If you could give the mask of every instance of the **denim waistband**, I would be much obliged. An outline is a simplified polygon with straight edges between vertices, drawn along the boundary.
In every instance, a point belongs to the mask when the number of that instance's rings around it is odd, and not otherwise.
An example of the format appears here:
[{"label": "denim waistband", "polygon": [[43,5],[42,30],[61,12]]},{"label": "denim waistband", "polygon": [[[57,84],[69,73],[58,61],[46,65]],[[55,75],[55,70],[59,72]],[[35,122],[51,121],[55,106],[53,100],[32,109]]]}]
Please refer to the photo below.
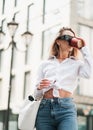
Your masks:
[{"label": "denim waistband", "polygon": [[45,102],[43,101],[47,102],[45,101],[50,102],[62,102],[63,101],[64,102],[69,101],[73,101],[73,98],[71,97],[62,98],[58,98],[54,97],[56,98],[43,98],[42,101]]}]

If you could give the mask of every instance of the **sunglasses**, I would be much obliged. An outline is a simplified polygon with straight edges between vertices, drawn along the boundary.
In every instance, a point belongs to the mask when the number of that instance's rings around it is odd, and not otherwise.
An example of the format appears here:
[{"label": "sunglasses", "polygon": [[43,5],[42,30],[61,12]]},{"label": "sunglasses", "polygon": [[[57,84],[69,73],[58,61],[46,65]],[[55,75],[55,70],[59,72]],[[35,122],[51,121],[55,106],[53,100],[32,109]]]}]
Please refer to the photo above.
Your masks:
[{"label": "sunglasses", "polygon": [[64,36],[60,36],[56,39],[59,40],[57,39],[61,40],[65,40],[69,42],[70,44],[72,37],[73,39],[73,36],[67,35],[62,35]]}]

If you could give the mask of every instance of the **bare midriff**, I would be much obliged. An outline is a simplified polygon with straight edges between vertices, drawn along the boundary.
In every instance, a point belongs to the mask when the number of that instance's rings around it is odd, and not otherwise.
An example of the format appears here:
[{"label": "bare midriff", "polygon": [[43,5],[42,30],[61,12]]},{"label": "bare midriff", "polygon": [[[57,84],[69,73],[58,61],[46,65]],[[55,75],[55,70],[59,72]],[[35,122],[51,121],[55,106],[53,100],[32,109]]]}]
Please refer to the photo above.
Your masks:
[{"label": "bare midriff", "polygon": [[[72,93],[71,93],[67,91],[62,89],[58,89],[59,93],[59,98],[63,98],[72,97]],[[54,98],[53,93],[53,89],[51,89],[46,92],[44,94],[43,98]]]}]

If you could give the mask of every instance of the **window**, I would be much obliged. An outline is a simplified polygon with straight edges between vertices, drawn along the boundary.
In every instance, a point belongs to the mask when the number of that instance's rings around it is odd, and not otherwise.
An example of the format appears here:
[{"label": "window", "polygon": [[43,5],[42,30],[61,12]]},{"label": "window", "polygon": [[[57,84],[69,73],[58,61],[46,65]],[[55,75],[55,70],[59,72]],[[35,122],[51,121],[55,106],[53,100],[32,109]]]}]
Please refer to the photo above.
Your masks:
[{"label": "window", "polygon": [[18,118],[18,115],[16,115],[12,113],[10,113],[9,128],[9,130],[17,130],[18,128],[17,122]]},{"label": "window", "polygon": [[[92,28],[88,26],[86,26],[79,24],[78,29],[79,27],[79,32],[78,32],[81,38],[82,37],[85,41],[90,50],[90,52],[92,55],[93,57],[93,43],[92,45],[93,37],[93,28]],[[88,79],[80,79],[80,94],[88,96],[93,96],[92,90],[93,92],[93,88],[92,85],[93,87],[92,82],[92,78],[90,79],[86,80]]]},{"label": "window", "polygon": [[87,130],[87,118],[83,116],[78,116],[78,130]]},{"label": "window", "polygon": [[42,57],[44,58],[48,58],[49,54],[50,49],[49,51],[49,49],[55,38],[56,37],[59,30],[62,26],[60,25],[56,26],[55,26],[43,32],[42,37]]},{"label": "window", "polygon": [[[9,130],[18,130],[18,126],[17,122],[18,118],[18,115],[14,114],[10,111],[9,120]],[[5,116],[6,112],[7,111],[0,111],[0,130],[4,130],[5,128],[4,129],[5,123],[5,118],[6,114]]]},{"label": "window", "polygon": [[87,119],[87,129],[89,130],[93,130],[93,114],[92,116],[88,116]]},{"label": "window", "polygon": [[77,0],[77,12],[79,16],[92,20],[93,18],[93,11],[92,10],[93,0],[87,0],[89,1],[81,0]]},{"label": "window", "polygon": [[78,83],[77,87],[75,91],[75,94],[78,94],[79,96],[80,92],[80,81],[79,80],[81,79],[78,79]]},{"label": "window", "polygon": [[[13,14],[14,6],[14,0],[9,0],[11,1],[5,0],[5,12],[6,16],[10,17],[8,16],[10,15],[6,15],[10,13],[11,14]],[[13,18],[13,15],[12,16]]]},{"label": "window", "polygon": [[0,130],[3,130],[3,126],[4,118],[4,112],[2,111],[0,111]]},{"label": "window", "polygon": [[64,2],[61,0],[57,1],[59,0],[53,0],[49,1],[51,0],[46,0],[45,3],[45,21],[48,25],[48,23],[53,23],[57,21],[64,20],[62,22],[66,23],[68,18],[69,18],[69,17],[70,13],[69,15],[70,9],[70,0],[65,0],[65,2]]},{"label": "window", "polygon": [[0,53],[0,73],[1,71],[1,51]]},{"label": "window", "polygon": [[24,98],[28,95],[29,91],[30,83],[31,85],[30,80],[30,72],[25,72],[25,73],[24,77],[25,75],[24,80]]},{"label": "window", "polygon": [[14,105],[14,101],[16,89],[15,76],[13,74],[11,78],[12,78],[12,79],[11,83],[12,81],[11,85],[11,89],[10,102],[12,102]]},{"label": "window", "polygon": [[39,0],[39,1],[34,2],[33,6],[32,4],[31,7],[29,9],[29,30],[32,30],[33,26],[36,28],[33,28],[37,30],[39,24],[40,27],[42,25],[42,21],[43,9],[43,0]]},{"label": "window", "polygon": [[[2,79],[0,79],[0,98],[1,100],[2,96]],[[2,109],[2,101],[0,100],[0,106]]]},{"label": "window", "polygon": [[87,39],[87,43],[89,40],[89,35],[90,37],[89,32],[89,27],[85,26],[81,24],[79,24],[78,28],[78,32],[81,38],[82,36],[86,41]]},{"label": "window", "polygon": [[40,17],[41,15],[42,17],[43,7],[43,0],[39,0],[39,1],[34,2],[34,6],[33,4],[30,9],[30,13],[31,19],[36,19]]},{"label": "window", "polygon": [[[51,0],[46,0],[46,13],[49,13],[53,11],[54,10],[55,10],[64,5],[65,7],[68,3],[69,4],[70,1],[69,0],[65,0],[65,5],[64,3],[63,5],[64,2],[61,0],[57,1],[59,0],[53,0],[49,1]],[[53,5],[53,6],[52,7],[52,5]]]},{"label": "window", "polygon": [[84,5],[85,1],[83,0],[77,0],[77,12],[79,16],[83,16],[84,10]]},{"label": "window", "polygon": [[0,16],[2,12],[3,14],[3,0],[1,0],[0,3]]}]

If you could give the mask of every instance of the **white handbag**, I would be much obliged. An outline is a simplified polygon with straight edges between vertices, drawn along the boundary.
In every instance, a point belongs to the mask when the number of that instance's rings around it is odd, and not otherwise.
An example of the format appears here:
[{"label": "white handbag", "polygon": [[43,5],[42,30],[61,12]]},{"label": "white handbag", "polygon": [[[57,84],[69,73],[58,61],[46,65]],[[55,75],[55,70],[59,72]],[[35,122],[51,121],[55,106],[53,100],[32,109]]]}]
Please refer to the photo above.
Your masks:
[{"label": "white handbag", "polygon": [[20,110],[18,120],[18,128],[21,130],[34,130],[35,126],[35,123],[38,110],[41,100],[36,101],[32,99],[34,98],[30,96],[28,97],[31,97],[30,100],[28,99],[25,100]]}]

